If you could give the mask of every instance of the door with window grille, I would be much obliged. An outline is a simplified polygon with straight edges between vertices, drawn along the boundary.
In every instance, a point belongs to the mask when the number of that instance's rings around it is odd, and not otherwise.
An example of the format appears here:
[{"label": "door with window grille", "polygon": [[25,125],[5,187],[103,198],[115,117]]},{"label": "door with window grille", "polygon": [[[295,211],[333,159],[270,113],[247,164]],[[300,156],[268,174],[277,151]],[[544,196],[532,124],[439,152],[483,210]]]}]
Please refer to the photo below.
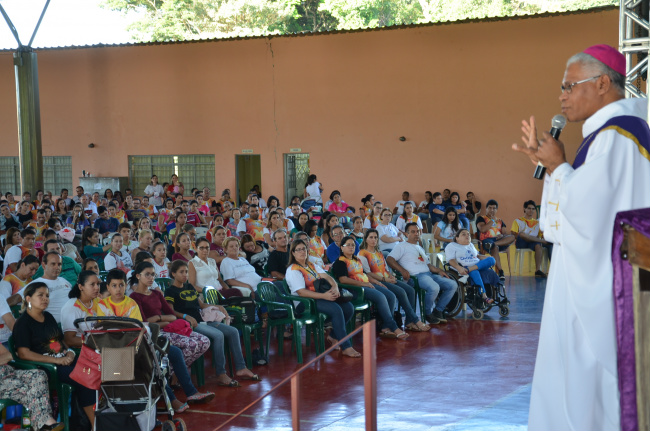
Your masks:
[{"label": "door with window grille", "polygon": [[289,204],[292,197],[297,195],[302,199],[303,197],[305,185],[310,172],[309,161],[309,153],[293,153],[291,154],[284,154],[284,173],[285,195],[285,206]]}]

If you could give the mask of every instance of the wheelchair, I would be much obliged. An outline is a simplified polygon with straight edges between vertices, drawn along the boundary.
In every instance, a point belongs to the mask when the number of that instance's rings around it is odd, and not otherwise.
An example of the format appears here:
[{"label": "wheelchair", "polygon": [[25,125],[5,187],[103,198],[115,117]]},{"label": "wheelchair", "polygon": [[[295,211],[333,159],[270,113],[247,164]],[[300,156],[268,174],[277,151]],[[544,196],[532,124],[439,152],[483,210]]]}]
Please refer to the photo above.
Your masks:
[{"label": "wheelchair", "polygon": [[479,291],[479,287],[473,284],[470,277],[465,283],[459,282],[460,276],[456,270],[447,263],[445,263],[444,268],[447,274],[458,283],[458,289],[446,307],[446,315],[453,317],[459,314],[463,308],[463,304],[467,304],[472,311],[472,317],[476,320],[481,320],[485,314],[494,307],[498,307],[500,316],[505,317],[509,316],[509,306],[510,302],[507,298],[504,285],[500,283],[495,285],[484,283],[487,296],[495,301],[491,304],[486,304]]}]

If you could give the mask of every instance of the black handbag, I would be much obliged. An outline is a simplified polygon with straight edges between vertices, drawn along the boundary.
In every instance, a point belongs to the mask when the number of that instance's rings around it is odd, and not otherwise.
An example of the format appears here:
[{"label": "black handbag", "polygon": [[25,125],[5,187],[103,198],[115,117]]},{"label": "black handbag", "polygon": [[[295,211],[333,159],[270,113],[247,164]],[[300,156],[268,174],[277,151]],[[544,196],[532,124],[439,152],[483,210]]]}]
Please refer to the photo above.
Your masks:
[{"label": "black handbag", "polygon": [[[316,292],[320,293],[324,293],[329,291],[332,287],[328,280],[322,278],[318,278],[314,283],[314,288]],[[352,301],[354,297],[351,292],[346,289],[339,287],[340,296],[335,301],[340,304]]]},{"label": "black handbag", "polygon": [[220,301],[221,305],[228,307],[231,307],[240,312],[241,314],[242,323],[247,324],[251,324],[255,323],[256,312],[256,305],[254,301],[249,297],[230,297],[224,299]]}]

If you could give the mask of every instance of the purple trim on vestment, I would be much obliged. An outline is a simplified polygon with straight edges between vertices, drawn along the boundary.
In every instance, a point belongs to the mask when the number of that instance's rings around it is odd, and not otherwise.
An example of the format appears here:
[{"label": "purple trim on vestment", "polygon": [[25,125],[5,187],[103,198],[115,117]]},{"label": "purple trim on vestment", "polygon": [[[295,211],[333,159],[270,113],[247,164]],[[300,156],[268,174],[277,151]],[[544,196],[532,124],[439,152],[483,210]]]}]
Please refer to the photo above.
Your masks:
[{"label": "purple trim on vestment", "polygon": [[650,237],[650,208],[620,212],[616,215],[614,230],[612,255],[614,276],[614,300],[617,341],[618,383],[620,395],[621,431],[638,431],[636,391],[635,351],[634,330],[633,285],[633,276],[632,267],[628,261],[622,258],[620,250],[624,237],[623,225],[627,223],[643,235]]},{"label": "purple trim on vestment", "polygon": [[590,146],[600,131],[609,126],[616,126],[627,131],[637,138],[640,145],[650,152],[650,130],[646,121],[638,117],[625,115],[623,116],[613,117],[602,126],[585,138],[579,148],[572,166],[575,170],[584,163]]}]

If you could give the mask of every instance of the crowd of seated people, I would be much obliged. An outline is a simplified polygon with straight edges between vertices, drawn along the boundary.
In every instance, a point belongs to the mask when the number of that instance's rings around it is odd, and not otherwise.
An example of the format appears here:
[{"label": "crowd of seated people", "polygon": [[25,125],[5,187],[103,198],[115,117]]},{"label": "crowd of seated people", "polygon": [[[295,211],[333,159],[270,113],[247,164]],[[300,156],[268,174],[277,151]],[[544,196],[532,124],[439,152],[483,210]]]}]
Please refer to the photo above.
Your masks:
[{"label": "crowd of seated people", "polygon": [[[201,311],[208,306],[200,295],[206,286],[215,287],[223,298],[242,296],[255,299],[257,287],[262,280],[272,280],[282,290],[315,300],[318,311],[326,314],[333,324],[328,340],[335,342],[345,336],[346,323],[354,316],[350,303],[338,302],[341,284],[360,287],[379,315],[381,337],[400,339],[408,337],[408,331],[429,331],[431,325],[447,322],[444,311],[458,284],[430,262],[420,243],[420,234],[431,231],[443,250],[452,244],[454,268],[472,278],[489,265],[503,278],[498,252],[510,246],[535,251],[537,277],[546,277],[541,270],[542,250],[552,251],[540,232],[535,202],[524,202],[524,215],[513,222],[510,229],[497,215],[498,203],[490,199],[484,207],[470,191],[462,201],[457,191],[426,192],[419,206],[406,190],[392,209],[376,200],[372,193],[363,198],[358,211],[343,200],[340,190],[331,191],[328,202],[322,203],[323,187],[315,175],[310,175],[303,197],[293,196],[285,209],[277,196],[263,200],[258,185],[237,205],[227,188],[214,198],[207,187],[188,191],[176,175],[171,175],[169,183],[160,184],[156,175],[138,197],[130,190],[88,194],[79,186],[72,198],[64,188],[58,197],[39,190],[34,201],[27,191],[18,202],[10,192],[0,197],[0,235],[4,235],[0,255],[3,269],[0,284],[0,314],[21,301],[30,312],[15,320],[10,312],[0,315],[7,330],[0,333],[5,344],[13,328],[19,357],[34,358],[47,354],[69,369],[75,360],[64,347],[58,352],[41,352],[23,335],[41,331],[32,321],[55,325],[62,321],[61,346],[79,347],[78,332],[71,329],[69,316],[107,314],[128,315],[163,326],[178,319],[188,321],[190,336],[170,335],[178,378],[189,402],[206,401],[215,395],[199,393],[187,380],[187,366],[212,346],[219,382],[227,386],[238,386],[236,378],[258,380],[257,376],[245,367],[237,334],[216,324],[201,327]],[[426,322],[417,319],[414,278],[425,292]],[[235,357],[236,375],[228,377],[223,366],[223,351],[226,341]],[[104,300],[99,292],[98,280],[87,270],[113,274]],[[34,412],[36,424],[53,425],[47,409]],[[485,256],[469,251],[466,263],[462,251],[473,247],[470,239],[477,239]],[[317,292],[313,284],[321,278],[333,287],[325,293]],[[346,342],[341,347],[343,356],[357,357],[361,355]],[[169,292],[161,291],[154,278],[171,278]],[[406,316],[404,328],[395,321],[394,311],[402,307]],[[188,405],[174,399],[174,409],[182,412]]]}]

